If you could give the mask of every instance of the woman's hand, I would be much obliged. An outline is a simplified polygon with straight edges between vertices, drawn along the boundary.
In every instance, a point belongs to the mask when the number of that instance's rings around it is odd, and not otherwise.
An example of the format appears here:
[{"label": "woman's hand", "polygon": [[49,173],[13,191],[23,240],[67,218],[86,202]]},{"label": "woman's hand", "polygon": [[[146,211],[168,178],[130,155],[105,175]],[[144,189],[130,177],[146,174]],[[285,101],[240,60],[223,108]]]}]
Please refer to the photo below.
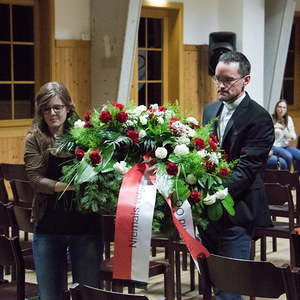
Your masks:
[{"label": "woman's hand", "polygon": [[58,181],[59,182],[56,182],[54,190],[55,190],[55,192],[73,191],[75,190],[74,186],[66,184],[66,183]]}]

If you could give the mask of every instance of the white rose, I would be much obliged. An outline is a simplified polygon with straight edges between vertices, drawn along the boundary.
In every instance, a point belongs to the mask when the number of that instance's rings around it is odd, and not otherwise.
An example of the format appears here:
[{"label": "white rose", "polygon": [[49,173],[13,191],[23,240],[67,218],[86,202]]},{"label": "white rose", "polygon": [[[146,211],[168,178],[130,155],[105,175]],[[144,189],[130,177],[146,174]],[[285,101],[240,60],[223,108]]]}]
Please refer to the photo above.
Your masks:
[{"label": "white rose", "polygon": [[125,124],[129,127],[134,126],[134,122],[131,120],[127,120]]},{"label": "white rose", "polygon": [[223,189],[225,190],[220,190],[215,193],[216,198],[222,200],[228,195],[228,188]]},{"label": "white rose", "polygon": [[160,159],[163,159],[167,157],[168,153],[167,149],[163,147],[158,147],[155,152],[155,156]]},{"label": "white rose", "polygon": [[194,137],[196,135],[196,131],[194,129],[188,128],[188,136],[190,137]]},{"label": "white rose", "polygon": [[85,122],[79,119],[80,120],[75,121],[74,123],[74,127],[77,128],[83,128],[85,124]]},{"label": "white rose", "polygon": [[148,120],[146,115],[143,115],[139,117],[140,122],[142,125],[146,125]]},{"label": "white rose", "polygon": [[140,139],[146,136],[147,135],[145,130],[140,130],[139,133],[139,137]]},{"label": "white rose", "polygon": [[211,205],[215,203],[216,202],[216,198],[215,194],[213,195],[209,195],[209,194],[203,199],[203,203],[206,205]]},{"label": "white rose", "polygon": [[163,113],[165,113],[165,117],[169,119],[173,117],[175,114],[175,112],[170,110],[167,110]]},{"label": "white rose", "polygon": [[164,119],[162,117],[158,117],[157,120],[159,124],[163,124],[164,123]]},{"label": "white rose", "polygon": [[144,105],[139,105],[141,106],[137,106],[135,109],[136,112],[140,113],[146,111],[147,111],[147,107]]},{"label": "white rose", "polygon": [[203,149],[199,151],[198,150],[197,155],[198,155],[203,158],[207,156],[208,154],[208,152],[204,149]]},{"label": "white rose", "polygon": [[114,170],[118,173],[123,175],[127,173],[129,168],[126,167],[126,162],[124,161],[119,161],[121,162],[116,162],[113,166]]},{"label": "white rose", "polygon": [[150,106],[150,107],[153,111],[157,111],[158,109],[158,104],[153,104],[151,105]]},{"label": "white rose", "polygon": [[181,136],[177,138],[176,143],[179,144],[186,144],[186,145],[190,144],[190,139],[186,136]]},{"label": "white rose", "polygon": [[186,178],[186,182],[192,185],[196,183],[197,182],[197,178],[192,174],[188,174]]},{"label": "white rose", "polygon": [[215,164],[218,164],[219,163],[219,159],[217,153],[213,152],[209,154],[209,161],[210,161]]},{"label": "white rose", "polygon": [[198,125],[199,124],[197,120],[193,117],[188,117],[186,120],[190,123],[195,124],[193,125]]},{"label": "white rose", "polygon": [[184,144],[180,144],[182,145],[177,145],[174,150],[174,153],[177,155],[184,155],[188,153],[189,153],[189,148]]}]

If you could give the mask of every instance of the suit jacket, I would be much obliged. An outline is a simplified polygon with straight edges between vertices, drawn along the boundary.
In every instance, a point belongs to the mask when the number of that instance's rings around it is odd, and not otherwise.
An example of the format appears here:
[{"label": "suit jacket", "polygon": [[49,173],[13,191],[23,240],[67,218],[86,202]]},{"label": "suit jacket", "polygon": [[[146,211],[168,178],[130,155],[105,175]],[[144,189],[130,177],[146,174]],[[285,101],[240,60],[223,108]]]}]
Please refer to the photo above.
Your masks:
[{"label": "suit jacket", "polygon": [[[272,225],[267,203],[267,200],[261,175],[267,160],[269,152],[274,142],[274,129],[271,117],[267,111],[252,99],[251,99],[247,93],[245,97],[235,110],[226,127],[224,133],[221,148],[228,154],[229,160],[240,159],[232,175],[230,183],[228,185],[228,189],[235,202],[236,215],[232,217],[225,213],[224,217],[229,225],[239,225],[248,227],[259,226],[267,226]],[[223,108],[224,104],[220,101],[208,103],[204,111],[203,120],[204,125],[212,119],[219,116]],[[216,121],[215,132],[218,125]]]}]

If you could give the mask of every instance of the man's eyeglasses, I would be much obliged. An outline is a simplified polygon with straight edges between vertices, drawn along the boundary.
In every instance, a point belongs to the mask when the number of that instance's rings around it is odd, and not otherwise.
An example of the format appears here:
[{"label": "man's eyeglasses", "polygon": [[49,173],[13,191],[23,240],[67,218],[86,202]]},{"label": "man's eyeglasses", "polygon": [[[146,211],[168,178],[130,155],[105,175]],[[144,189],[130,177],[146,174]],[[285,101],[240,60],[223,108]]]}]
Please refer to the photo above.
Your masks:
[{"label": "man's eyeglasses", "polygon": [[65,106],[66,105],[55,105],[53,106],[44,108],[43,111],[45,113],[50,113],[52,109],[54,112],[55,113],[61,113]]},{"label": "man's eyeglasses", "polygon": [[225,88],[231,87],[239,81],[243,79],[245,76],[238,78],[233,79],[231,78],[227,78],[221,79],[215,76],[213,78],[216,84],[218,85],[223,84]]}]

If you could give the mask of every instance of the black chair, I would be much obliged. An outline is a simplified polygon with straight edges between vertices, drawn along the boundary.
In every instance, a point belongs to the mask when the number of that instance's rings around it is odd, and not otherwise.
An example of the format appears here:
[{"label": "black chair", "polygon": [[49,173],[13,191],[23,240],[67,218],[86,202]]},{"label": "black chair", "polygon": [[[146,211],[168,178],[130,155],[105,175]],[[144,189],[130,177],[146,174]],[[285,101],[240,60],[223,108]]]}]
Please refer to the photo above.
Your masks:
[{"label": "black chair", "polygon": [[103,290],[94,288],[84,285],[78,284],[74,284],[74,285],[70,287],[70,292],[72,299],[73,300],[149,300],[146,296],[134,294],[124,294],[116,292],[108,291]]},{"label": "black chair", "polygon": [[[290,239],[292,231],[298,226],[295,220],[294,209],[294,205],[292,197],[291,189],[289,185],[282,185],[278,183],[265,183],[266,192],[268,199],[270,205],[279,206],[283,206],[282,207],[287,205],[289,217],[288,216],[287,221],[273,221],[273,226],[265,227],[256,227],[254,232],[254,236],[261,239],[261,260],[266,261],[266,237],[272,237],[281,238]],[[290,262],[293,266],[293,252],[290,246]]]},{"label": "black chair", "polygon": [[203,295],[203,300],[209,300],[213,299],[212,294],[213,288],[217,288],[223,291],[229,292],[252,297],[273,298],[277,298],[284,294],[286,295],[286,300],[294,300],[299,299],[295,293],[295,287],[293,286],[292,273],[289,266],[278,267],[269,262],[246,260],[235,259],[211,254],[209,257],[201,256],[198,258],[201,275],[201,279]]},{"label": "black chair", "polygon": [[[134,293],[135,289],[140,283],[128,280],[124,280],[114,279],[113,276],[112,266],[113,262],[113,257],[108,257],[101,263],[100,270],[100,279],[102,282],[100,287],[104,288],[103,281],[112,283],[112,290],[118,292],[122,292],[124,286],[128,286],[129,293]],[[174,280],[171,276],[170,271],[170,267],[168,263],[157,261],[150,261],[149,266],[149,277],[164,274],[164,293],[167,300],[174,300]],[[108,248],[110,244],[114,242],[115,224],[115,216],[111,215],[101,215],[101,224],[103,240]]]},{"label": "black chair", "polygon": [[0,238],[0,265],[5,266],[12,266],[16,268],[16,278],[10,282],[6,281],[2,281],[0,284],[0,299],[7,300],[23,300],[27,298],[33,297],[38,295],[37,286],[34,284],[25,282],[25,271],[24,262],[20,247],[18,238],[16,237],[11,238],[1,235]]}]

